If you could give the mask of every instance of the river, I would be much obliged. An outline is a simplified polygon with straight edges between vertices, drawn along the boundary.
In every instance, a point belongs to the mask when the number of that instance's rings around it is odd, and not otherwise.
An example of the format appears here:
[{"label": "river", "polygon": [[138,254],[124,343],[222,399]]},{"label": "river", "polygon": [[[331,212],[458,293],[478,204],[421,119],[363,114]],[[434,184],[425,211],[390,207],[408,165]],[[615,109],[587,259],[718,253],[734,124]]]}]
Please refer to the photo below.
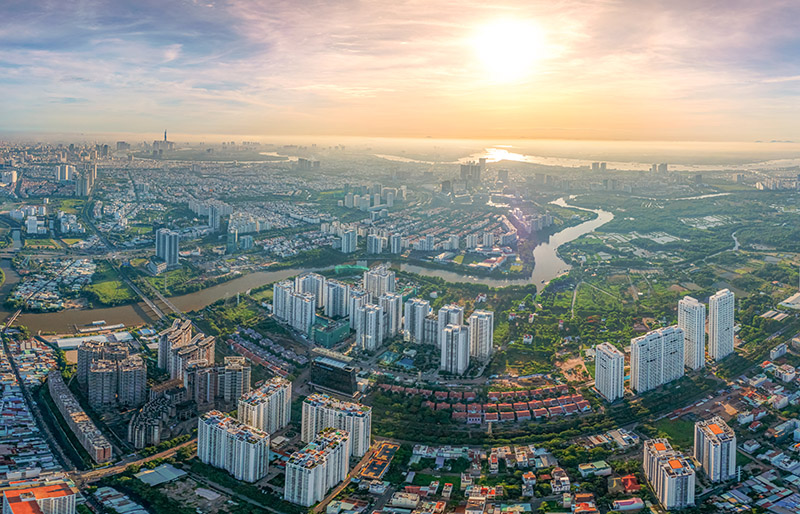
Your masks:
[{"label": "river", "polygon": [[465,283],[478,283],[485,284],[491,287],[503,287],[513,285],[535,284],[540,289],[552,280],[568,272],[572,267],[558,256],[557,250],[561,246],[595,230],[613,219],[614,215],[610,212],[599,209],[588,209],[569,205],[563,197],[551,203],[563,207],[597,213],[597,217],[574,226],[566,228],[550,236],[547,241],[543,241],[535,247],[533,252],[535,263],[532,275],[528,278],[510,279],[502,279],[479,276],[466,275],[446,270],[432,269],[410,264],[401,264],[399,269],[425,276],[438,277],[450,282]]},{"label": "river", "polygon": [[[49,313],[24,313],[18,319],[18,323],[25,325],[34,331],[55,332],[72,332],[75,325],[82,326],[97,320],[105,320],[109,324],[123,323],[127,325],[137,325],[154,321],[137,303],[123,306],[85,310],[67,310]],[[243,293],[250,289],[288,278],[309,270],[305,269],[286,269],[282,270],[251,273],[193,293],[169,298],[176,307],[184,311],[188,311],[201,309],[222,298],[232,297],[239,293]],[[5,298],[20,278],[13,269],[9,260],[3,259],[0,264],[6,275],[6,282],[0,290],[0,295]],[[11,314],[6,308],[0,306],[0,315],[4,318]]]},{"label": "river", "polygon": [[[569,271],[570,266],[558,256],[557,251],[560,246],[595,230],[613,219],[613,214],[607,211],[580,208],[567,204],[563,197],[551,203],[555,205],[597,213],[596,218],[558,232],[536,246],[534,250],[535,265],[532,277],[520,279],[499,279],[482,276],[472,276],[444,270],[431,269],[409,264],[401,264],[400,269],[426,276],[440,277],[450,282],[481,283],[496,287],[534,283],[540,288],[551,280]],[[75,325],[82,326],[98,320],[104,320],[109,324],[136,325],[153,321],[138,303],[124,306],[83,310],[67,310],[50,313],[24,313],[18,318],[18,323],[25,325],[34,331],[53,332],[72,332]],[[247,290],[285,279],[307,271],[317,270],[295,268],[274,271],[256,272],[193,293],[169,298],[175,306],[184,311],[199,310],[220,299],[234,296]],[[0,289],[0,297],[5,298],[19,280],[19,276],[13,269],[9,259],[0,260],[0,266],[6,274],[6,282]],[[4,318],[11,314],[4,308],[0,307],[0,315]]]}]

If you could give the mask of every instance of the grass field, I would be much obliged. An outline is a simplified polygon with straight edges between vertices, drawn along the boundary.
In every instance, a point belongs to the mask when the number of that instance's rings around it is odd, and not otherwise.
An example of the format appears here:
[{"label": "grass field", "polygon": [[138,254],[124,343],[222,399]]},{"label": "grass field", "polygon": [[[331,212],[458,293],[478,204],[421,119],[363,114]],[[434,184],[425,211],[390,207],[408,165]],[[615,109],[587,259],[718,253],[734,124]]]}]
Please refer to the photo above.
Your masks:
[{"label": "grass field", "polygon": [[69,246],[71,246],[83,240],[75,238],[62,238],[61,241],[65,244]]},{"label": "grass field", "polygon": [[85,292],[96,301],[104,305],[118,305],[137,300],[136,294],[124,283],[119,278],[111,266],[105,262],[98,262],[96,271],[94,275],[92,284],[84,288]]},{"label": "grass field", "polygon": [[71,214],[77,214],[83,207],[85,201],[78,199],[65,199],[60,202],[60,204],[58,208],[66,213]]},{"label": "grass field", "polygon": [[24,248],[43,249],[58,249],[59,247],[58,243],[52,239],[26,239],[24,243]]},{"label": "grass field", "polygon": [[664,418],[653,425],[659,430],[660,434],[670,439],[674,446],[684,449],[692,448],[694,439],[694,423],[680,419],[676,420],[672,420]]}]

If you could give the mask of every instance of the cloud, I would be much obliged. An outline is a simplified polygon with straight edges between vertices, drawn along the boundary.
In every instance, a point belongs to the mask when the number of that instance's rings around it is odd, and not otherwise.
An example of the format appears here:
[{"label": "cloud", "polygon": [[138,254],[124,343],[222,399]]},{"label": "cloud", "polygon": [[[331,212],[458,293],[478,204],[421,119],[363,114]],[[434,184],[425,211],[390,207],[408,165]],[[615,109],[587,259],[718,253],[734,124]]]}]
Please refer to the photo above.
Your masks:
[{"label": "cloud", "polygon": [[[38,2],[10,2],[0,22],[0,81],[5,85],[0,105],[3,120],[30,130],[90,130],[121,125],[120,130],[148,130],[152,124],[175,126],[174,130],[253,133],[289,130],[308,133],[429,134],[445,136],[518,135],[605,138],[791,139],[800,137],[795,121],[798,109],[790,85],[800,77],[800,38],[791,21],[800,15],[800,6],[793,1],[585,0],[484,2],[480,1],[382,0],[360,1],[282,0],[174,1],[165,6],[161,1],[70,0]],[[542,28],[546,43],[533,68],[516,83],[497,84],[476,59],[473,39],[483,25],[505,19],[527,21]],[[84,99],[79,127],[68,101],[53,103],[53,98]]]}]

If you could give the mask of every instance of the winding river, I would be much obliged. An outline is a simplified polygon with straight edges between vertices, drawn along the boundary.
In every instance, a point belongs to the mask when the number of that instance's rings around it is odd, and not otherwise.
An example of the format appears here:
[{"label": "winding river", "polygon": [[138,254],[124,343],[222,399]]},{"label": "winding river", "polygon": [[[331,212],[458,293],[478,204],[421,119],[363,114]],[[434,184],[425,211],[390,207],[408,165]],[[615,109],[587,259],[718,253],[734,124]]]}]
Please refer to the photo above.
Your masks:
[{"label": "winding river", "polygon": [[410,264],[401,264],[400,269],[425,276],[439,277],[449,282],[472,283],[480,283],[495,287],[503,287],[513,285],[523,285],[533,283],[540,289],[552,280],[568,272],[572,267],[557,255],[559,247],[595,230],[613,219],[614,215],[610,212],[599,209],[587,209],[569,205],[563,197],[551,203],[559,206],[596,213],[597,217],[574,226],[566,228],[550,236],[547,241],[543,241],[535,247],[533,252],[535,264],[531,277],[516,279],[501,279],[467,275],[445,270],[432,269]]},{"label": "winding river", "polygon": [[[555,205],[597,213],[596,218],[562,230],[537,245],[534,250],[535,266],[531,277],[520,279],[498,279],[479,276],[471,276],[449,271],[432,269],[401,263],[400,269],[426,276],[440,277],[450,282],[481,283],[496,287],[534,283],[540,288],[551,280],[569,271],[570,266],[559,257],[557,251],[560,246],[595,230],[613,219],[613,214],[603,210],[585,209],[569,205],[563,197],[551,203]],[[52,313],[24,313],[17,321],[34,331],[53,332],[72,332],[75,325],[82,326],[97,320],[105,320],[110,324],[123,323],[127,325],[136,325],[153,321],[138,304],[87,310],[69,310]],[[297,268],[273,271],[255,272],[200,291],[170,298],[176,307],[184,311],[201,309],[220,299],[230,297],[254,288],[285,279],[310,270]],[[4,299],[19,280],[8,259],[0,260],[0,266],[6,275],[6,281],[0,289],[0,296]],[[0,307],[0,316],[7,317],[10,313]]]}]

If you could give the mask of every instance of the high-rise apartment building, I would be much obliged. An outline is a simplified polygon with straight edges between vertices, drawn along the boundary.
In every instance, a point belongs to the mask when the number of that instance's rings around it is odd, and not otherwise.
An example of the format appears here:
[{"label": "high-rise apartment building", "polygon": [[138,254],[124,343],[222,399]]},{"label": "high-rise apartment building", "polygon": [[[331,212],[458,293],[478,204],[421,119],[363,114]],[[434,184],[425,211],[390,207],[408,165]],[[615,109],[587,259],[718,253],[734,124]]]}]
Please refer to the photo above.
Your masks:
[{"label": "high-rise apartment building", "polygon": [[595,369],[595,387],[602,397],[610,402],[623,398],[624,394],[624,354],[618,349],[609,343],[605,342],[596,346]]},{"label": "high-rise apartment building", "polygon": [[345,317],[349,315],[349,307],[350,285],[334,280],[327,280],[325,284],[324,304],[324,315],[332,318]]},{"label": "high-rise apartment building", "polygon": [[449,304],[440,308],[438,312],[438,323],[437,346],[440,348],[443,340],[443,334],[444,330],[447,325],[464,325],[464,311],[463,307],[453,304]]},{"label": "high-rise apartment building", "polygon": [[402,251],[402,236],[398,234],[392,234],[389,238],[389,249],[391,253],[396,254],[400,254]]},{"label": "high-rise apartment building", "polygon": [[368,234],[366,241],[366,252],[369,254],[379,254],[383,253],[384,248],[385,238],[381,237],[376,234]]},{"label": "high-rise apartment building", "polygon": [[684,375],[684,331],[676,326],[671,326],[652,331],[631,341],[631,389],[638,393],[648,391],[678,378]]},{"label": "high-rise apartment building", "polygon": [[385,318],[384,323],[385,332],[383,337],[387,338],[392,338],[396,336],[401,332],[402,326],[402,295],[395,293],[387,293],[380,297],[378,303],[382,310]]},{"label": "high-rise apartment building", "polygon": [[731,479],[736,476],[736,463],[737,441],[735,433],[721,417],[717,416],[707,420],[695,422],[694,439],[694,457],[701,466],[711,482],[719,482]]},{"label": "high-rise apartment building", "polygon": [[485,362],[489,360],[493,352],[494,320],[494,312],[483,310],[476,310],[469,316],[469,327],[470,345],[469,352],[471,357],[477,360]]},{"label": "high-rise apartment building", "polygon": [[708,328],[709,338],[709,357],[714,360],[719,361],[734,352],[734,329],[735,297],[734,293],[727,289],[724,289],[711,296],[709,300],[709,324]]},{"label": "high-rise apartment building", "polygon": [[684,357],[686,367],[695,370],[702,368],[705,364],[705,305],[701,303],[693,297],[687,296],[678,301],[678,327],[684,331]]},{"label": "high-rise apartment building", "polygon": [[199,460],[204,463],[225,470],[232,475],[235,479],[251,483],[259,480],[267,475],[269,458],[269,434],[255,428],[247,426],[228,416],[218,411],[211,411],[198,418],[197,451]]},{"label": "high-rise apartment building", "polygon": [[312,394],[305,399],[302,407],[301,440],[305,442],[310,442],[324,429],[330,427],[346,430],[350,433],[351,449],[352,456],[361,457],[368,451],[371,444],[371,408],[360,404],[338,400],[323,394]]},{"label": "high-rise apartment building", "polygon": [[354,253],[357,248],[357,232],[352,229],[344,231],[341,237],[341,249],[342,253]]},{"label": "high-rise apartment building", "polygon": [[307,293],[315,296],[315,308],[322,308],[325,304],[326,278],[318,273],[309,273],[302,274],[295,278],[295,291],[302,293]]},{"label": "high-rise apartment building", "polygon": [[405,303],[404,328],[409,337],[412,342],[423,343],[424,339],[424,320],[430,313],[431,309],[428,301],[418,298],[411,298]]},{"label": "high-rise apartment building", "polygon": [[180,234],[171,230],[162,228],[156,232],[156,256],[164,261],[168,267],[175,266],[178,264],[179,256],[179,244]]},{"label": "high-rise apartment building", "polygon": [[367,304],[358,308],[355,318],[357,321],[354,327],[356,334],[356,343],[358,347],[365,351],[371,352],[377,349],[383,341],[385,332],[384,319],[384,312],[380,305]]},{"label": "high-rise apartment building", "polygon": [[451,325],[446,326],[442,332],[442,340],[440,352],[440,370],[446,373],[460,375],[464,374],[469,367],[470,355],[470,347],[469,328],[463,325]]},{"label": "high-rise apartment building", "polygon": [[215,357],[215,338],[199,333],[192,337],[192,325],[190,320],[180,320],[174,320],[172,326],[160,333],[158,356],[159,366],[168,371],[172,379],[183,377],[184,371],[190,362],[204,360],[206,365],[213,364]]},{"label": "high-rise apartment building", "polygon": [[[317,298],[316,294],[297,291],[292,281],[283,281],[273,285],[273,315],[278,319],[289,324],[294,329],[305,334],[309,334],[314,323],[317,304]],[[313,277],[303,281],[304,287],[316,290],[316,281]]]},{"label": "high-rise apartment building", "polygon": [[286,464],[284,492],[284,499],[289,502],[308,507],[322,500],[330,489],[338,485],[347,477],[351,452],[350,434],[344,429],[325,428],[321,431],[302,449],[292,454]]},{"label": "high-rise apartment building", "polygon": [[395,292],[395,272],[390,269],[386,266],[378,266],[364,272],[362,284],[364,290],[369,294],[371,299],[376,299],[385,294]]},{"label": "high-rise apartment building", "polygon": [[183,373],[183,386],[186,391],[186,400],[195,402],[199,412],[205,412],[216,409],[232,410],[240,397],[251,391],[251,368],[248,362],[244,357],[234,356],[225,356],[223,365],[210,365],[203,359],[188,363]]},{"label": "high-rise apartment building", "polygon": [[696,478],[694,470],[686,458],[672,448],[669,442],[665,439],[651,439],[644,442],[643,466],[645,474],[659,502],[665,510],[671,511],[693,506],[695,502],[695,486]]},{"label": "high-rise apartment building", "polygon": [[292,383],[280,377],[274,377],[266,382],[260,387],[241,397],[238,402],[238,418],[240,422],[268,433],[272,434],[288,426],[291,420],[291,397]]}]

